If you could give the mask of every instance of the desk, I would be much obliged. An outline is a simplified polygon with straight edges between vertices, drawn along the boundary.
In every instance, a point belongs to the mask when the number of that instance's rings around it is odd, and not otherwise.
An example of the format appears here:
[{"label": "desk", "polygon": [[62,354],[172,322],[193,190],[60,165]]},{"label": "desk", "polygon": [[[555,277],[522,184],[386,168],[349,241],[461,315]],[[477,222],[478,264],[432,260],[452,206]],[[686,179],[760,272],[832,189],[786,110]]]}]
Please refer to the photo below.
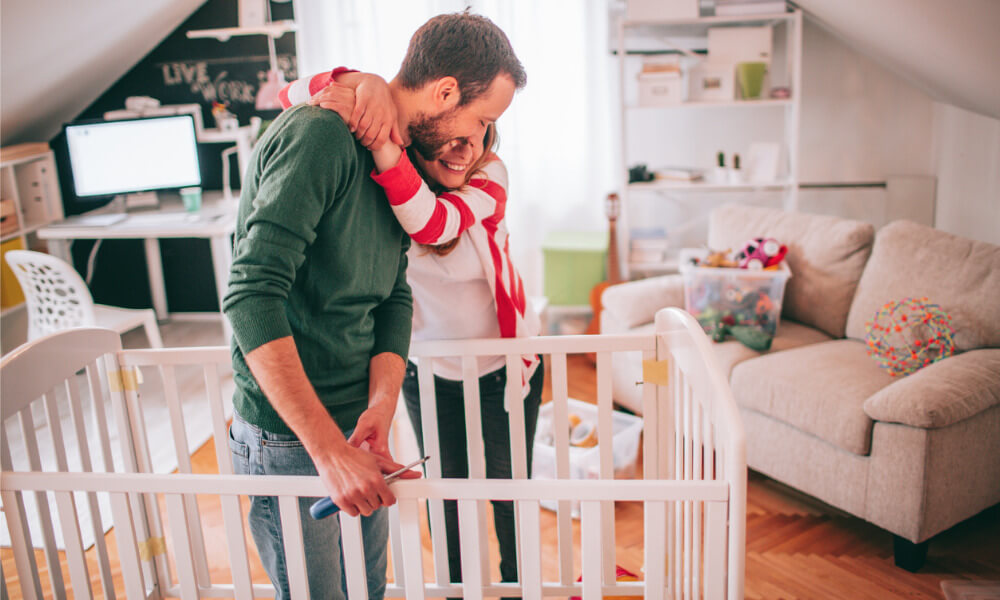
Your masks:
[{"label": "desk", "polygon": [[[220,307],[225,294],[232,257],[231,237],[236,227],[237,205],[235,201],[225,201],[220,191],[204,191],[202,209],[196,213],[185,213],[178,194],[160,193],[160,207],[155,210],[130,213],[126,219],[110,225],[92,225],[74,222],[73,218],[54,223],[37,231],[38,237],[49,241],[51,253],[72,264],[68,243],[78,239],[143,239],[152,300],[157,319],[162,320],[169,318],[159,243],[162,238],[204,238],[209,240],[217,295]],[[227,343],[231,336],[231,327],[223,316],[223,329]]]}]

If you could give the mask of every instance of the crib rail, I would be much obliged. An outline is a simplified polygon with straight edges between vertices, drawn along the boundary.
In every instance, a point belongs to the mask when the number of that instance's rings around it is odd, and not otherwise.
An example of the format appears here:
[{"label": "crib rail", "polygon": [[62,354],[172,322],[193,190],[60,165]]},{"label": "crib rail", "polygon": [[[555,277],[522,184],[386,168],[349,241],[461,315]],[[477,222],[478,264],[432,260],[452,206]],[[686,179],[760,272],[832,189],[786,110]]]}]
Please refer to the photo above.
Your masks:
[{"label": "crib rail", "polygon": [[[114,513],[118,549],[128,598],[144,598],[146,587],[140,568],[142,545],[133,534],[129,498],[134,495],[163,496],[167,507],[169,531],[173,534],[173,558],[182,577],[176,589],[164,591],[186,599],[200,597],[196,584],[187,522],[193,516],[185,512],[184,498],[199,495],[231,496],[250,495],[277,496],[285,529],[286,555],[293,581],[305,581],[305,551],[296,535],[299,496],[321,496],[324,489],[318,478],[304,477],[267,478],[235,475],[181,475],[8,472],[0,484],[2,492],[53,492],[60,506],[70,507],[74,491],[109,494]],[[517,502],[522,539],[527,547],[539,548],[539,501],[582,501],[582,538],[596,540],[600,533],[600,504],[615,501],[643,502],[647,521],[664,524],[667,502],[690,501],[712,506],[726,504],[730,490],[723,482],[669,481],[621,481],[612,486],[600,481],[581,481],[571,487],[560,481],[472,480],[413,480],[392,484],[404,523],[417,524],[417,514],[425,499],[458,499],[462,523],[472,539],[478,534],[471,516],[478,502],[493,498]],[[420,598],[442,594],[459,594],[471,599],[497,593],[536,598],[580,593],[587,600],[605,595],[640,595],[646,598],[665,598],[668,591],[662,579],[652,578],[636,583],[602,583],[599,570],[584,570],[582,584],[542,583],[539,560],[524,560],[525,577],[521,584],[483,584],[474,577],[459,585],[431,586],[424,585],[420,534],[408,525],[402,532],[403,560],[406,579],[390,587],[388,597]],[[363,553],[345,553],[349,598],[367,598],[364,577]],[[361,545],[359,519],[340,513],[345,544]],[[648,541],[645,548],[648,565],[666,554],[666,540],[661,536]],[[604,550],[599,543],[582,544],[583,562],[597,562]],[[75,543],[66,549],[72,563],[83,562],[83,550]],[[303,586],[293,586],[292,598],[307,598]],[[470,539],[470,548],[478,550],[481,540]],[[251,586],[249,579],[237,583]]]},{"label": "crib rail", "polygon": [[[390,509],[390,546],[393,570],[386,597],[460,596],[471,598],[492,595],[535,597],[614,594],[662,598],[737,598],[742,597],[746,478],[742,425],[725,379],[714,363],[707,338],[690,315],[670,308],[658,314],[655,335],[551,337],[414,343],[410,353],[420,361],[419,379],[425,452],[433,457],[426,466],[427,479],[393,484],[399,503]],[[31,538],[22,520],[10,520],[10,506],[23,515],[23,496],[53,497],[63,531],[74,597],[89,598],[88,564],[82,557],[76,513],[84,495],[109,499],[127,598],[134,599],[229,597],[246,600],[275,594],[270,584],[252,584],[241,495],[278,495],[288,547],[301,549],[296,496],[322,496],[322,485],[315,478],[260,478],[232,475],[226,418],[231,382],[230,349],[220,347],[114,351],[104,358],[113,377],[91,390],[95,397],[107,398],[124,457],[118,473],[69,473],[62,462],[51,475],[32,463],[20,474],[5,457],[1,487],[23,598],[42,597]],[[543,354],[549,375],[554,423],[569,423],[568,355],[595,353],[599,451],[598,481],[571,480],[571,453],[567,427],[554,427],[555,480],[528,480],[527,448],[520,386],[508,385],[506,393],[511,435],[512,482],[486,479],[478,384],[477,356],[505,356],[508,382],[521,382],[522,354]],[[615,480],[612,423],[611,367],[613,354],[639,352],[644,362],[643,480]],[[441,480],[433,371],[423,367],[446,357],[462,357],[469,480]],[[486,542],[489,536],[487,500],[515,500],[518,547],[518,584],[492,581]],[[616,583],[616,501],[643,502],[644,583]],[[425,510],[431,531],[443,531],[445,499],[458,499],[464,583],[450,582],[444,535],[431,536],[429,579],[425,582],[420,517]],[[193,475],[184,406],[195,401],[208,407],[219,475]],[[198,496],[214,496],[221,505],[223,538],[228,558],[228,582],[212,580],[220,565],[209,565]],[[178,474],[152,474],[153,450],[148,435],[148,402],[154,393],[162,397],[171,436],[155,441],[176,455]],[[542,574],[539,502],[555,502],[558,576],[553,579]],[[346,556],[361,557],[359,522],[341,514]],[[351,597],[366,597],[363,569],[347,568]],[[104,598],[115,598],[106,557],[99,562]],[[304,563],[299,556],[293,581],[294,596],[305,594]],[[577,537],[570,506],[580,500],[581,530]],[[47,565],[59,564],[55,549],[45,551]],[[397,411],[397,426],[408,427],[404,411]],[[66,597],[52,576],[54,598]],[[58,430],[57,406],[47,413]],[[95,434],[108,437],[107,426]]]}]

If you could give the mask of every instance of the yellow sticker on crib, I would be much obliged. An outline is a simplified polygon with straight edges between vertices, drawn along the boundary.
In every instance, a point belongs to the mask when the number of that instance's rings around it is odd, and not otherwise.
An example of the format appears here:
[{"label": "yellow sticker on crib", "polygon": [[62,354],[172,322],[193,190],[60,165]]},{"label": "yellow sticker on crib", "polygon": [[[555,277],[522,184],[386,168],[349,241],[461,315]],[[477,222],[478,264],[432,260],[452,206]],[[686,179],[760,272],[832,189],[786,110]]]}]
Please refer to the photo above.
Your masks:
[{"label": "yellow sticker on crib", "polygon": [[166,553],[165,537],[152,537],[138,544],[139,555],[141,560],[148,561],[155,557]]},{"label": "yellow sticker on crib", "polygon": [[658,385],[667,385],[669,380],[668,373],[669,368],[667,360],[644,360],[642,364],[643,372],[643,382]]},{"label": "yellow sticker on crib", "polygon": [[110,391],[115,393],[125,391],[134,391],[138,390],[138,384],[142,382],[141,376],[137,369],[131,370],[129,368],[110,372],[108,376]]}]

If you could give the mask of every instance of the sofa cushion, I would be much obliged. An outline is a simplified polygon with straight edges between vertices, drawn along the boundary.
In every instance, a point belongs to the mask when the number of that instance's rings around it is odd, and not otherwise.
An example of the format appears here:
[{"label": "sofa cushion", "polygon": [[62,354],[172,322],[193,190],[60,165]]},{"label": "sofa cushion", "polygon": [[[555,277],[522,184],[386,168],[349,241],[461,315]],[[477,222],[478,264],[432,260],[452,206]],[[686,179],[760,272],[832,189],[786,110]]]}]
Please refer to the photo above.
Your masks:
[{"label": "sofa cushion", "polygon": [[734,367],[741,362],[767,354],[783,351],[811,344],[829,341],[832,337],[818,330],[786,319],[781,321],[775,337],[769,350],[762,353],[751,349],[736,340],[730,340],[719,343],[713,343],[713,351],[724,374],[729,378]]},{"label": "sofa cushion", "polygon": [[737,205],[727,205],[712,211],[710,218],[708,242],[712,249],[740,249],[750,238],[758,236],[773,237],[788,246],[787,261],[792,273],[785,290],[782,315],[798,322],[815,327],[836,338],[843,337],[848,313],[855,290],[869,255],[874,235],[874,227],[866,223],[827,216],[785,212],[766,208]]},{"label": "sofa cushion", "polygon": [[1000,349],[982,349],[956,355],[930,365],[889,385],[867,399],[864,404],[864,410],[873,420],[899,423],[922,428],[938,428],[948,426],[973,416],[1000,403]]},{"label": "sofa cushion", "polygon": [[868,357],[865,344],[852,340],[833,340],[763,356],[742,362],[733,369],[731,385],[735,400],[741,406],[774,418],[854,454],[865,455],[870,451],[873,421],[863,410],[865,399],[892,383],[893,379]]},{"label": "sofa cushion", "polygon": [[908,221],[896,221],[878,231],[870,259],[860,280],[847,322],[847,336],[862,340],[865,336],[865,325],[884,304],[908,297],[926,297],[951,315],[956,349],[960,351],[986,347],[1000,347],[1000,246],[963,238]]}]

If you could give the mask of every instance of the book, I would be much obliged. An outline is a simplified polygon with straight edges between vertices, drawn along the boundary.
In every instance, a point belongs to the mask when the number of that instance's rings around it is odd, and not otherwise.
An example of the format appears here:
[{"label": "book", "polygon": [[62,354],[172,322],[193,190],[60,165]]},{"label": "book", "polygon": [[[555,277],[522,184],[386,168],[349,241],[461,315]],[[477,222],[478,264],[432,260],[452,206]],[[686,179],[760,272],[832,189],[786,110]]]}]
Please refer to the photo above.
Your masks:
[{"label": "book", "polygon": [[718,16],[733,16],[767,14],[783,13],[787,11],[787,6],[785,0],[716,0],[715,13]]}]

